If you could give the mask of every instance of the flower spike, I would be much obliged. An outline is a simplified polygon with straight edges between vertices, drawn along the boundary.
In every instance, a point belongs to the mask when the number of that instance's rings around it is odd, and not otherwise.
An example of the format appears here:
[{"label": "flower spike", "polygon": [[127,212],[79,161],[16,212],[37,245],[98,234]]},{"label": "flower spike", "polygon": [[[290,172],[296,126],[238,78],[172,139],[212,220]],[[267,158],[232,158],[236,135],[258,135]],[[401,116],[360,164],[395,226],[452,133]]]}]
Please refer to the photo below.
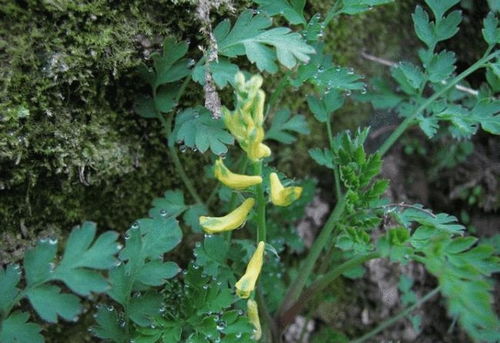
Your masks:
[{"label": "flower spike", "polygon": [[271,190],[270,195],[271,201],[274,205],[278,206],[282,206],[284,207],[288,206],[296,200],[300,198],[302,191],[302,187],[284,187],[281,183],[277,174],[272,172],[270,175],[270,182]]},{"label": "flower spike", "polygon": [[249,198],[244,201],[240,206],[225,216],[221,217],[215,217],[199,216],[199,222],[205,232],[211,234],[234,230],[244,224],[249,213],[255,203],[255,198]]},{"label": "flower spike", "polygon": [[261,338],[262,334],[262,331],[260,323],[258,310],[258,306],[255,300],[249,299],[247,302],[247,312],[249,319],[250,323],[254,326],[254,333],[252,337],[253,339],[257,341]]},{"label": "flower spike", "polygon": [[256,282],[262,269],[264,252],[265,246],[265,242],[261,241],[258,245],[247,266],[245,273],[236,284],[236,292],[239,297],[244,299],[248,298],[253,290],[254,292]]},{"label": "flower spike", "polygon": [[262,176],[251,176],[233,173],[225,166],[222,159],[218,159],[215,163],[214,172],[215,177],[221,182],[225,185],[233,189],[240,190],[262,183]]}]

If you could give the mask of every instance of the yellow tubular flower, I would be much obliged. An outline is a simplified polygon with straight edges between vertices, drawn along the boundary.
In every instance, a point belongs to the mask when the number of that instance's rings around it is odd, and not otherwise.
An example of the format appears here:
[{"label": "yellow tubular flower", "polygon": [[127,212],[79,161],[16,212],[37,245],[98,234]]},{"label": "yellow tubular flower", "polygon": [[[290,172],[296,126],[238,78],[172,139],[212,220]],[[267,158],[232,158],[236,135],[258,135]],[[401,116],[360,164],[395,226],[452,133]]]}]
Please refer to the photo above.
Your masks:
[{"label": "yellow tubular flower", "polygon": [[250,323],[254,326],[254,333],[252,337],[256,341],[260,339],[262,335],[262,332],[259,317],[258,308],[257,304],[254,300],[250,299],[247,302],[247,311]]},{"label": "yellow tubular flower", "polygon": [[247,266],[245,273],[236,284],[236,292],[239,297],[244,299],[248,298],[253,290],[254,292],[256,282],[259,276],[262,266],[265,246],[265,242],[261,241],[258,245],[256,249]]},{"label": "yellow tubular flower", "polygon": [[199,224],[203,227],[204,231],[210,234],[233,230],[241,226],[245,222],[248,215],[255,203],[255,198],[249,198],[244,201],[240,206],[225,216],[221,217],[213,217],[199,216]]},{"label": "yellow tubular flower", "polygon": [[233,173],[223,163],[222,159],[218,159],[215,163],[214,172],[215,177],[221,182],[225,185],[233,189],[240,190],[247,188],[254,185],[261,184],[262,182],[262,176],[251,176]]},{"label": "yellow tubular flower", "polygon": [[296,200],[300,198],[302,191],[302,187],[284,187],[281,183],[277,174],[275,173],[270,173],[270,179],[271,193],[270,195],[271,201],[274,205],[279,206],[284,206],[282,207],[288,206]]}]

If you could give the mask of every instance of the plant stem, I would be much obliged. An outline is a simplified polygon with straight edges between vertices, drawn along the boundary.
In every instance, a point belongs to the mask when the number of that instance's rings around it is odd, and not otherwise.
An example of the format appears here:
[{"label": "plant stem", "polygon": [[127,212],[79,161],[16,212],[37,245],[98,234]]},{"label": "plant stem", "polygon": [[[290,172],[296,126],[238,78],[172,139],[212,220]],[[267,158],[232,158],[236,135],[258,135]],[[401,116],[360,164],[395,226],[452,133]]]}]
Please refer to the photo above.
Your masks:
[{"label": "plant stem", "polygon": [[353,343],[361,343],[369,339],[406,316],[414,310],[430,299],[439,292],[439,286],[433,290],[420,299],[414,304],[410,306],[396,315],[386,320],[377,327],[367,333],[361,337],[350,342]]},{"label": "plant stem", "polygon": [[378,251],[364,255],[358,256],[341,264],[316,280],[305,290],[297,301],[296,301],[281,315],[279,319],[282,326],[288,325],[300,312],[307,302],[345,272],[354,267],[372,259],[380,257]]},{"label": "plant stem", "polygon": [[[257,232],[257,242],[266,241],[266,210],[265,212],[266,203],[264,195],[264,191],[262,183],[255,186],[256,199],[257,211],[256,209],[257,219],[257,223],[258,227]],[[262,176],[262,160],[254,163],[253,168],[254,166],[254,175]]]},{"label": "plant stem", "polygon": [[326,15],[325,20],[323,23],[324,27],[326,27],[333,18],[339,14],[341,13],[339,13],[340,7],[339,9],[340,1],[338,0],[336,0],[332,7],[329,9]]},{"label": "plant stem", "polygon": [[[174,114],[169,115],[167,120],[160,111],[156,110],[156,114],[162,125],[164,132],[164,134],[167,139],[167,146],[174,164],[175,168],[181,179],[196,203],[204,205],[203,201],[194,187],[191,181],[185,172],[179,157],[173,141],[170,136],[172,132],[172,125]],[[177,107],[180,99],[184,93],[191,79],[191,75],[188,75],[184,80],[176,96],[175,101],[175,107]],[[153,88],[153,97],[156,97],[156,88]]]},{"label": "plant stem", "polygon": [[[334,165],[333,169],[335,184],[335,190],[337,198],[337,200],[341,198],[341,189],[339,172],[338,167],[337,165]],[[326,123],[330,148],[333,152],[334,147],[333,134],[331,124],[331,118],[328,118],[328,119]]]},{"label": "plant stem", "polygon": [[[191,181],[187,175],[184,169],[180,160],[176,149],[174,145],[168,142],[167,145],[173,162],[177,173],[180,177],[184,184],[197,204],[205,205],[203,201],[194,187]],[[165,130],[165,134],[168,141],[172,131],[172,127],[173,115],[170,115],[166,121],[161,113],[157,112],[157,115],[161,122]]]},{"label": "plant stem", "polygon": [[271,95],[271,96],[266,108],[265,115],[266,119],[269,114],[270,114],[274,107],[277,102],[281,96],[285,88],[288,84],[288,79],[291,73],[291,71],[287,71],[282,78],[276,88]]},{"label": "plant stem", "polygon": [[345,197],[341,197],[338,201],[335,207],[320,233],[314,242],[309,253],[300,269],[300,272],[289,288],[287,293],[278,311],[278,316],[285,312],[299,297],[308,279],[314,268],[315,264],[328,241],[331,234],[337,222],[340,218],[345,208],[346,202]]},{"label": "plant stem", "polygon": [[435,93],[419,106],[415,112],[402,121],[399,125],[385,141],[377,151],[383,156],[404,132],[409,127],[413,124],[417,116],[422,112],[436,100],[451,89],[455,87],[459,82],[477,70],[485,66],[486,62],[497,56],[499,53],[498,51],[491,54],[489,54],[492,48],[493,47],[489,47],[484,56],[455,78],[444,87]]}]

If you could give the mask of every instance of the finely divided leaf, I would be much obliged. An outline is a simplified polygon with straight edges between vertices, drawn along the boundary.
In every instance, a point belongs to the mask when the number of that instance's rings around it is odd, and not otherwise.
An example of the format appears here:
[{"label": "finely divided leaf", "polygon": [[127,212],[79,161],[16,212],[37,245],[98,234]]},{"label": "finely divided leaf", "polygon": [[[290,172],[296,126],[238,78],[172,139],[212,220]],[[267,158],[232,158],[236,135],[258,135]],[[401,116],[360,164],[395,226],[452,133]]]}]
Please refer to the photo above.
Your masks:
[{"label": "finely divided leaf", "polygon": [[223,58],[219,58],[218,61],[212,61],[209,65],[203,64],[198,63],[193,70],[192,77],[194,81],[202,85],[205,85],[206,74],[207,67],[209,72],[210,72],[215,83],[221,89],[227,86],[228,83],[232,84],[234,81],[236,73],[239,71],[239,67],[235,64],[231,63],[228,59]]},{"label": "finely divided leaf", "polygon": [[320,165],[333,169],[334,165],[333,160],[333,155],[329,149],[326,149],[314,148],[309,150],[309,155]]},{"label": "finely divided leaf", "polygon": [[154,87],[157,87],[163,84],[177,81],[189,75],[190,71],[187,59],[182,59],[187,52],[188,46],[186,42],[176,42],[176,40],[172,38],[168,38],[164,41],[163,48],[163,55],[151,55],[154,61],[155,77]]},{"label": "finely divided leaf", "polygon": [[462,19],[461,11],[457,10],[452,12],[442,20],[436,23],[434,29],[437,39],[440,41],[448,39],[454,36],[459,30],[458,26]]},{"label": "finely divided leaf", "polygon": [[163,284],[166,280],[171,278],[178,274],[181,270],[177,264],[173,262],[164,262],[157,260],[146,263],[141,269],[137,277],[137,281],[150,286],[159,286]]},{"label": "finely divided leaf", "polygon": [[227,153],[227,145],[235,143],[233,137],[224,128],[224,124],[221,120],[213,119],[209,111],[203,107],[198,106],[195,108],[188,108],[177,116],[174,132],[175,141],[183,141],[186,146],[204,152],[210,149],[213,153],[218,155]]},{"label": "finely divided leaf", "polygon": [[150,292],[145,294],[138,297],[133,297],[130,302],[128,310],[130,319],[140,326],[147,326],[151,325],[151,318],[158,315],[160,309],[162,304],[163,297],[157,293]]},{"label": "finely divided leaf", "polygon": [[459,0],[425,0],[425,1],[434,13],[435,17],[437,20],[441,19],[445,12],[455,5],[461,1]]},{"label": "finely divided leaf", "polygon": [[375,6],[386,4],[393,2],[393,0],[343,0],[342,3],[343,6],[340,13],[350,14],[351,15],[360,13],[371,9]]},{"label": "finely divided leaf", "polygon": [[153,207],[150,209],[149,214],[151,217],[155,218],[168,217],[166,216],[176,217],[183,213],[187,208],[184,201],[184,197],[182,191],[178,190],[169,190],[164,193],[163,198],[155,198],[152,203]]},{"label": "finely divided leaf", "polygon": [[116,343],[123,343],[128,342],[127,335],[123,329],[120,325],[120,321],[118,317],[117,311],[112,307],[99,306],[95,317],[97,326],[92,329],[96,336],[102,339],[107,339],[111,340]]},{"label": "finely divided leaf", "polygon": [[419,39],[425,43],[429,47],[434,46],[437,41],[434,31],[434,25],[430,22],[429,17],[427,13],[421,6],[417,6],[414,13],[413,12],[412,17],[414,24],[414,28],[417,35]]},{"label": "finely divided leaf", "polygon": [[219,54],[224,56],[231,57],[246,55],[261,70],[265,70],[272,73],[277,71],[276,59],[283,65],[288,68],[292,68],[299,62],[307,63],[309,60],[309,55],[315,52],[313,48],[304,42],[300,34],[293,32],[288,28],[282,27],[268,29],[272,23],[269,17],[261,14],[253,15],[252,11],[248,10],[242,13],[237,20],[232,29],[229,20],[222,21],[214,30],[214,35],[217,41]]},{"label": "finely divided leaf", "polygon": [[418,90],[423,84],[424,80],[424,76],[420,69],[416,66],[411,63],[407,62],[401,62],[393,67],[391,70],[391,73],[393,77],[399,84],[404,92],[411,95],[416,94]]},{"label": "finely divided leaf", "polygon": [[298,115],[292,116],[290,110],[281,110],[274,115],[270,129],[266,133],[266,138],[280,142],[285,144],[289,144],[295,141],[296,137],[285,131],[293,132],[301,134],[309,134],[309,129],[303,115]]},{"label": "finely divided leaf", "polygon": [[29,289],[28,288],[27,296],[33,307],[43,320],[56,324],[58,315],[67,320],[76,320],[78,315],[81,311],[81,305],[77,296],[71,294],[61,293],[60,287],[49,285],[44,285]]},{"label": "finely divided leaf", "polygon": [[17,286],[20,280],[21,275],[21,271],[19,265],[8,265],[5,270],[0,266],[0,314],[6,314],[5,311],[11,306],[13,301],[19,292]]},{"label": "finely divided leaf", "polygon": [[45,239],[38,242],[38,243],[34,248],[27,251],[24,258],[24,267],[28,286],[39,283],[42,283],[50,279],[51,275],[51,262],[55,259],[57,248],[56,241]]},{"label": "finely divided leaf", "polygon": [[39,333],[42,329],[42,327],[34,323],[28,322],[29,314],[24,312],[15,312],[2,321],[2,325],[0,327],[0,342],[5,343],[43,343],[44,341],[43,336]]},{"label": "finely divided leaf", "polygon": [[260,5],[259,9],[264,11],[271,16],[279,14],[283,16],[292,24],[304,24],[306,23],[303,12],[306,0],[289,0],[291,1],[283,0],[255,0],[253,1]]},{"label": "finely divided leaf", "polygon": [[493,45],[500,43],[500,32],[499,23],[498,19],[493,12],[489,12],[487,16],[484,20],[483,23],[484,27],[482,31],[482,32],[484,39],[490,46]]},{"label": "finely divided leaf", "polygon": [[454,72],[455,68],[456,57],[454,53],[449,51],[442,51],[438,54],[434,54],[428,66],[426,67],[429,78],[430,81],[435,83],[440,82],[447,79]]}]

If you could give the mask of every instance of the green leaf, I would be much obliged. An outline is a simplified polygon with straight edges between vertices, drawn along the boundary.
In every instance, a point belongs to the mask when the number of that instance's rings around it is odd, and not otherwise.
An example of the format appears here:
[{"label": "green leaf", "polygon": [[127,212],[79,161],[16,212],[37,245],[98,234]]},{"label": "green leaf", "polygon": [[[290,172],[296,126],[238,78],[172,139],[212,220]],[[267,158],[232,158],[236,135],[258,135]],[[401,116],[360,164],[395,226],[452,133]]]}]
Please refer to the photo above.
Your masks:
[{"label": "green leaf", "polygon": [[73,229],[65,245],[65,251],[61,262],[58,268],[73,268],[84,267],[96,269],[108,269],[114,266],[117,262],[115,255],[119,250],[119,246],[116,241],[119,235],[115,232],[109,231],[102,234],[94,241],[96,230],[96,224],[92,222],[85,222],[80,226],[78,226]]},{"label": "green leaf", "polygon": [[250,10],[242,12],[232,29],[229,20],[222,21],[214,30],[214,35],[217,41],[218,49],[218,54],[228,57],[233,57],[246,55],[251,62],[255,63],[260,70],[265,70],[272,73],[277,71],[276,59],[284,66],[290,69],[294,67],[299,61],[306,63],[310,60],[309,55],[315,52],[313,48],[305,43],[300,34],[293,32],[288,28],[282,27],[265,30],[271,26],[272,22],[267,16],[259,14],[254,16]]},{"label": "green leaf", "polygon": [[33,307],[37,312],[41,318],[48,322],[56,323],[58,315],[67,320],[75,321],[78,315],[81,311],[81,306],[79,300],[75,295],[62,293],[59,287],[50,285],[43,285],[34,288],[28,289],[27,296]]},{"label": "green leaf", "polygon": [[164,85],[159,88],[154,99],[154,104],[159,112],[167,113],[171,111],[176,105],[175,101],[177,94],[179,90],[179,85],[175,84],[167,84],[169,85]]},{"label": "green leaf", "polygon": [[27,251],[24,258],[24,267],[28,286],[35,284],[42,283],[50,279],[51,275],[51,267],[50,263],[55,259],[57,248],[56,241],[54,240],[43,239],[39,241],[37,245],[34,248]]},{"label": "green leaf", "polygon": [[434,29],[437,39],[440,41],[448,39],[454,36],[459,30],[458,26],[462,19],[461,11],[457,10],[452,12],[442,20],[436,23]]},{"label": "green leaf", "polygon": [[6,315],[6,310],[11,306],[13,301],[18,294],[19,290],[17,286],[20,280],[21,274],[21,270],[19,265],[8,265],[5,270],[0,266],[0,314]]},{"label": "green leaf", "polygon": [[163,299],[161,295],[157,293],[149,292],[145,294],[141,294],[137,297],[133,297],[130,302],[129,307],[129,316],[131,320],[135,323],[140,326],[149,326],[151,323],[151,318],[159,314],[159,309],[161,308]]},{"label": "green leaf", "polygon": [[134,105],[134,109],[136,113],[140,116],[144,118],[156,118],[157,116],[155,108],[155,103],[151,97],[142,96],[138,98],[138,99]]},{"label": "green leaf", "polygon": [[99,306],[95,316],[97,326],[92,329],[93,333],[98,337],[102,339],[107,339],[117,343],[123,343],[128,342],[127,336],[120,324],[117,311],[111,306]]},{"label": "green leaf", "polygon": [[349,94],[350,90],[365,90],[365,84],[361,81],[362,77],[354,72],[352,69],[338,66],[331,66],[333,67],[322,69],[318,69],[316,74],[312,78],[311,82],[319,87],[321,91],[325,94],[335,90],[345,91]]},{"label": "green leaf", "polygon": [[169,216],[176,217],[183,213],[187,208],[184,202],[184,197],[182,191],[178,190],[169,190],[164,193],[163,198],[155,198],[152,203],[153,207],[149,210],[149,215],[154,218],[160,218]]},{"label": "green leaf", "polygon": [[461,1],[459,0],[425,0],[425,1],[429,7],[430,7],[434,14],[435,18],[436,18],[438,22],[448,10],[455,5]]},{"label": "green leaf", "polygon": [[162,55],[151,55],[154,62],[154,67],[156,74],[154,86],[157,87],[163,84],[177,81],[185,77],[191,73],[187,59],[182,59],[187,52],[188,46],[186,42],[176,42],[176,40],[172,38],[167,38],[164,42]]},{"label": "green leaf", "polygon": [[428,138],[432,138],[437,132],[439,128],[438,119],[432,116],[428,117],[424,117],[420,115],[420,116],[417,117],[418,123],[423,132],[427,135]]},{"label": "green leaf", "polygon": [[228,150],[227,145],[234,143],[233,136],[224,129],[224,123],[220,120],[212,118],[210,112],[203,107],[198,106],[194,108],[188,108],[177,116],[174,132],[175,141],[183,141],[185,145],[191,148],[196,149],[203,153],[209,149],[216,155],[225,154]]},{"label": "green leaf", "polygon": [[314,148],[309,150],[309,154],[318,164],[326,167],[332,169],[334,168],[333,157],[333,156],[332,152],[328,149],[327,149]]},{"label": "green leaf", "polygon": [[44,341],[43,337],[40,333],[42,327],[36,324],[28,322],[29,314],[24,312],[15,312],[2,321],[2,325],[0,327],[0,342],[5,343],[43,343]]},{"label": "green leaf", "polygon": [[344,99],[340,92],[336,91],[332,91],[327,94],[321,99],[317,99],[316,97],[310,96],[307,97],[307,100],[309,108],[313,113],[317,120],[324,123],[330,119],[330,115],[335,111],[342,107],[344,103]]},{"label": "green leaf", "polygon": [[196,204],[190,206],[183,216],[184,223],[192,228],[193,232],[202,232],[202,228],[199,223],[199,217],[207,213],[207,210],[204,205],[200,204]]},{"label": "green leaf", "polygon": [[360,13],[366,11],[371,10],[375,6],[391,3],[394,1],[392,0],[342,0],[342,4],[343,6],[340,12],[351,15]]},{"label": "green leaf", "polygon": [[156,258],[168,252],[178,245],[182,238],[182,233],[179,227],[178,222],[175,218],[170,217],[166,218],[149,218],[139,219],[137,222],[140,228],[142,239],[142,256],[145,258]]},{"label": "green leaf", "polygon": [[443,51],[438,54],[435,54],[426,68],[429,76],[429,80],[435,83],[440,82],[447,79],[454,71],[456,67],[455,66],[456,58],[454,52]]},{"label": "green leaf", "polygon": [[473,118],[479,122],[483,130],[496,135],[500,135],[500,101],[496,100],[483,99],[477,103],[473,109]]},{"label": "green leaf", "polygon": [[417,6],[415,12],[411,15],[414,23],[414,28],[417,35],[419,39],[425,43],[429,47],[434,47],[437,41],[437,37],[435,36],[434,29],[433,25],[430,23],[428,14],[421,6]]},{"label": "green leaf", "polygon": [[173,262],[152,261],[145,264],[141,269],[137,277],[137,281],[150,286],[159,286],[165,283],[166,280],[171,278],[178,274],[181,270],[177,264]]},{"label": "green leaf", "polygon": [[399,84],[404,92],[410,95],[417,94],[418,91],[423,84],[424,80],[424,76],[420,69],[416,66],[411,63],[407,62],[402,62],[391,68],[391,73],[393,77]]},{"label": "green leaf", "polygon": [[[219,58],[218,61],[214,61],[210,63],[208,67],[211,74],[216,85],[221,89],[227,86],[228,83],[233,84],[235,79],[235,76],[239,70],[238,66],[232,63],[227,59],[223,58]],[[206,78],[205,74],[207,66],[206,64],[202,65],[203,64],[198,63],[195,67],[193,71],[192,77],[194,81],[199,83],[204,86]]]},{"label": "green leaf", "polygon": [[310,132],[305,119],[303,115],[298,115],[292,116],[289,110],[284,109],[279,111],[273,116],[271,126],[266,133],[266,139],[274,140],[285,144],[289,144],[297,140],[295,136],[287,132],[294,132],[300,134],[307,134]]},{"label": "green leaf", "polygon": [[482,33],[485,41],[491,46],[500,43],[500,31],[498,19],[493,12],[489,12],[487,16],[484,20],[483,23],[484,28],[482,29]]},{"label": "green leaf", "polygon": [[70,288],[75,292],[81,295],[88,295],[92,292],[104,292],[108,286],[102,275],[86,268],[99,269],[108,269],[116,265],[118,261],[114,256],[119,250],[119,246],[116,241],[118,234],[114,232],[109,231],[102,234],[93,242],[96,234],[96,227],[95,223],[89,222],[84,222],[81,227],[76,227],[71,233],[67,241],[64,254],[62,260],[53,273],[52,278],[61,280]]},{"label": "green leaf", "polygon": [[267,12],[269,16],[274,16],[278,14],[283,16],[292,24],[305,24],[306,22],[305,18],[303,13],[306,0],[293,0],[289,1],[285,0],[254,0],[254,2],[260,5],[259,9]]}]

